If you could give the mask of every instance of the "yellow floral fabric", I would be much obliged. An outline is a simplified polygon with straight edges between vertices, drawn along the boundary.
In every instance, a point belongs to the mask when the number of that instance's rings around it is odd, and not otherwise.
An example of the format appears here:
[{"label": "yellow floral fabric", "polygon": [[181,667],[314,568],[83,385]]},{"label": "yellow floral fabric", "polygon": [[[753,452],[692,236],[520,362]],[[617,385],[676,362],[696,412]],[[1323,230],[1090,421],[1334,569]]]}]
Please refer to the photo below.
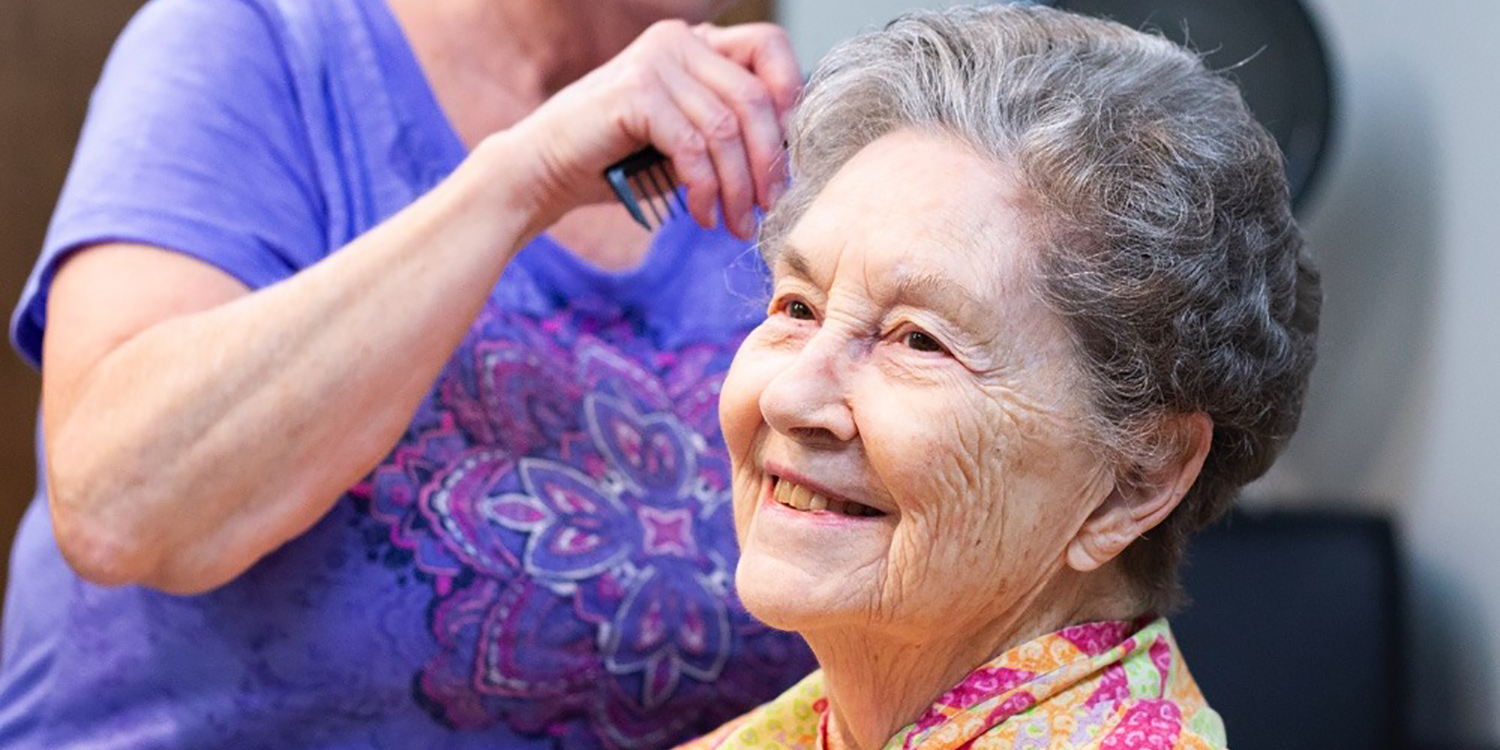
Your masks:
[{"label": "yellow floral fabric", "polygon": [[[1029,641],[975,670],[887,743],[885,750],[1221,750],[1227,745],[1221,719],[1206,703],[1186,667],[1165,619],[1135,622],[1111,621],[1073,626]],[[817,671],[776,699],[678,750],[823,750],[829,711],[822,671]]]}]

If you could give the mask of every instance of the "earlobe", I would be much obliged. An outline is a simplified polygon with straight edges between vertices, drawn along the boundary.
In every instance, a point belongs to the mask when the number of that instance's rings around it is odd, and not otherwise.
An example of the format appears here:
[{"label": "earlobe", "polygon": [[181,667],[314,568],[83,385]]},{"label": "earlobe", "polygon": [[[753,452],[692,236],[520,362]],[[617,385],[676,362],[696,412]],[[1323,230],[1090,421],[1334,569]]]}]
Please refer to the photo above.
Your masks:
[{"label": "earlobe", "polygon": [[1160,465],[1143,472],[1137,481],[1126,484],[1117,482],[1115,487],[1085,522],[1066,550],[1066,564],[1075,571],[1085,573],[1100,568],[1121,554],[1132,542],[1164,521],[1178,505],[1197,479],[1212,442],[1213,422],[1205,413],[1164,417],[1161,429],[1169,434],[1174,449]]}]

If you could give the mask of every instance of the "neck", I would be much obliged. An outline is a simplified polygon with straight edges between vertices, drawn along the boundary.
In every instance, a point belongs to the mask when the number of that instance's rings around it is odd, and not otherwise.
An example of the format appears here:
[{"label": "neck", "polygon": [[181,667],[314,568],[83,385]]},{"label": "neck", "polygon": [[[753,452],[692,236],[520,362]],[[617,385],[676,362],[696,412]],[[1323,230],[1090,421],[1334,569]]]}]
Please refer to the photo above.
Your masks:
[{"label": "neck", "polygon": [[829,750],[881,750],[900,729],[914,722],[946,689],[956,684],[970,671],[1013,646],[1008,640],[990,636],[962,642],[928,643],[901,643],[877,637],[848,634],[819,638],[810,634],[806,637],[824,671],[830,716],[827,739]]},{"label": "neck", "polygon": [[631,4],[588,0],[448,0],[439,4],[423,0],[388,0],[392,11],[406,35],[442,107],[464,143],[471,148],[494,131],[505,129],[532,111],[553,94],[617,54],[656,19],[631,8]]},{"label": "neck", "polygon": [[915,722],[941,695],[979,667],[1027,641],[1076,623],[1134,617],[1139,608],[1116,571],[1108,568],[1086,576],[1059,574],[1003,615],[985,623],[957,623],[938,634],[930,630],[916,635],[849,626],[802,632],[824,672],[830,711],[829,750],[881,750],[899,730]]}]

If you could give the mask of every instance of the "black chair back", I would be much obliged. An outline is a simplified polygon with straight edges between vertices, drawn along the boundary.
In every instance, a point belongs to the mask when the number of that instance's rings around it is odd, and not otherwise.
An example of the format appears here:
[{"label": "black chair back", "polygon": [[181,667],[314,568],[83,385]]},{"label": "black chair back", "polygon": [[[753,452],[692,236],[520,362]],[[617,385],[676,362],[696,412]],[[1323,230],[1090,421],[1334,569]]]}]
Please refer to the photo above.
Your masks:
[{"label": "black chair back", "polygon": [[1224,716],[1230,747],[1239,750],[1394,750],[1401,747],[1405,726],[1399,689],[1404,684],[1398,650],[1402,635],[1401,588],[1396,544],[1390,522],[1381,517],[1347,512],[1285,510],[1255,514],[1238,511],[1193,538],[1184,570],[1184,583],[1191,602],[1171,620],[1185,658],[1210,704]]}]

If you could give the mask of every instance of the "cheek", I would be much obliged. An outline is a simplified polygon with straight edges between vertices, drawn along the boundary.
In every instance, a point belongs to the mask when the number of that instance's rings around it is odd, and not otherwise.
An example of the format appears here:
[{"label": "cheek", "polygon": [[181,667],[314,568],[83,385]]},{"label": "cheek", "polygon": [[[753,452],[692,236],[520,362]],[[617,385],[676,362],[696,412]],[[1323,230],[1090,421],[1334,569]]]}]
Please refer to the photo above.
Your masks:
[{"label": "cheek", "polygon": [[935,384],[917,389],[903,389],[878,400],[878,405],[866,413],[862,429],[871,464],[906,513],[930,523],[948,525],[947,532],[954,531],[957,524],[979,522],[973,515],[984,512],[1000,491],[999,481],[1004,475],[1005,456],[993,409],[969,393],[973,388]]},{"label": "cheek", "polygon": [[750,332],[739,348],[726,374],[719,398],[719,416],[721,428],[732,461],[737,464],[748,458],[758,433],[766,426],[759,402],[767,387],[788,364],[789,356],[775,320],[767,320]]},{"label": "cheek", "polygon": [[865,437],[871,464],[903,510],[902,530],[895,553],[904,580],[947,581],[960,588],[981,585],[990,590],[1029,586],[1044,566],[1045,558],[1061,548],[1072,500],[1065,479],[1069,468],[1053,458],[1072,449],[1058,442],[1045,416],[1019,409],[986,391],[967,384],[935,385],[920,389],[904,389],[900,396],[883,399],[888,406],[868,415]]},{"label": "cheek", "polygon": [[759,329],[745,341],[737,353],[726,375],[719,398],[719,419],[731,465],[733,502],[737,530],[742,536],[747,529],[754,504],[759,495],[760,478],[755,470],[755,453],[758,437],[766,425],[759,405],[761,394],[778,369],[777,357],[760,345],[757,336]]},{"label": "cheek", "polygon": [[902,513],[891,551],[890,580],[903,586],[887,595],[914,603],[949,589],[933,583],[944,581],[962,586],[972,585],[974,576],[994,577],[1002,543],[1004,463],[990,409],[966,393],[962,386],[932,383],[919,388],[902,387],[868,400],[861,422],[861,431],[870,467]]},{"label": "cheek", "polygon": [[751,442],[761,420],[758,402],[764,383],[760,378],[755,362],[756,357],[748,341],[737,353],[727,373],[721,389],[718,410],[720,425],[732,464],[737,468],[742,461],[745,451]]}]

